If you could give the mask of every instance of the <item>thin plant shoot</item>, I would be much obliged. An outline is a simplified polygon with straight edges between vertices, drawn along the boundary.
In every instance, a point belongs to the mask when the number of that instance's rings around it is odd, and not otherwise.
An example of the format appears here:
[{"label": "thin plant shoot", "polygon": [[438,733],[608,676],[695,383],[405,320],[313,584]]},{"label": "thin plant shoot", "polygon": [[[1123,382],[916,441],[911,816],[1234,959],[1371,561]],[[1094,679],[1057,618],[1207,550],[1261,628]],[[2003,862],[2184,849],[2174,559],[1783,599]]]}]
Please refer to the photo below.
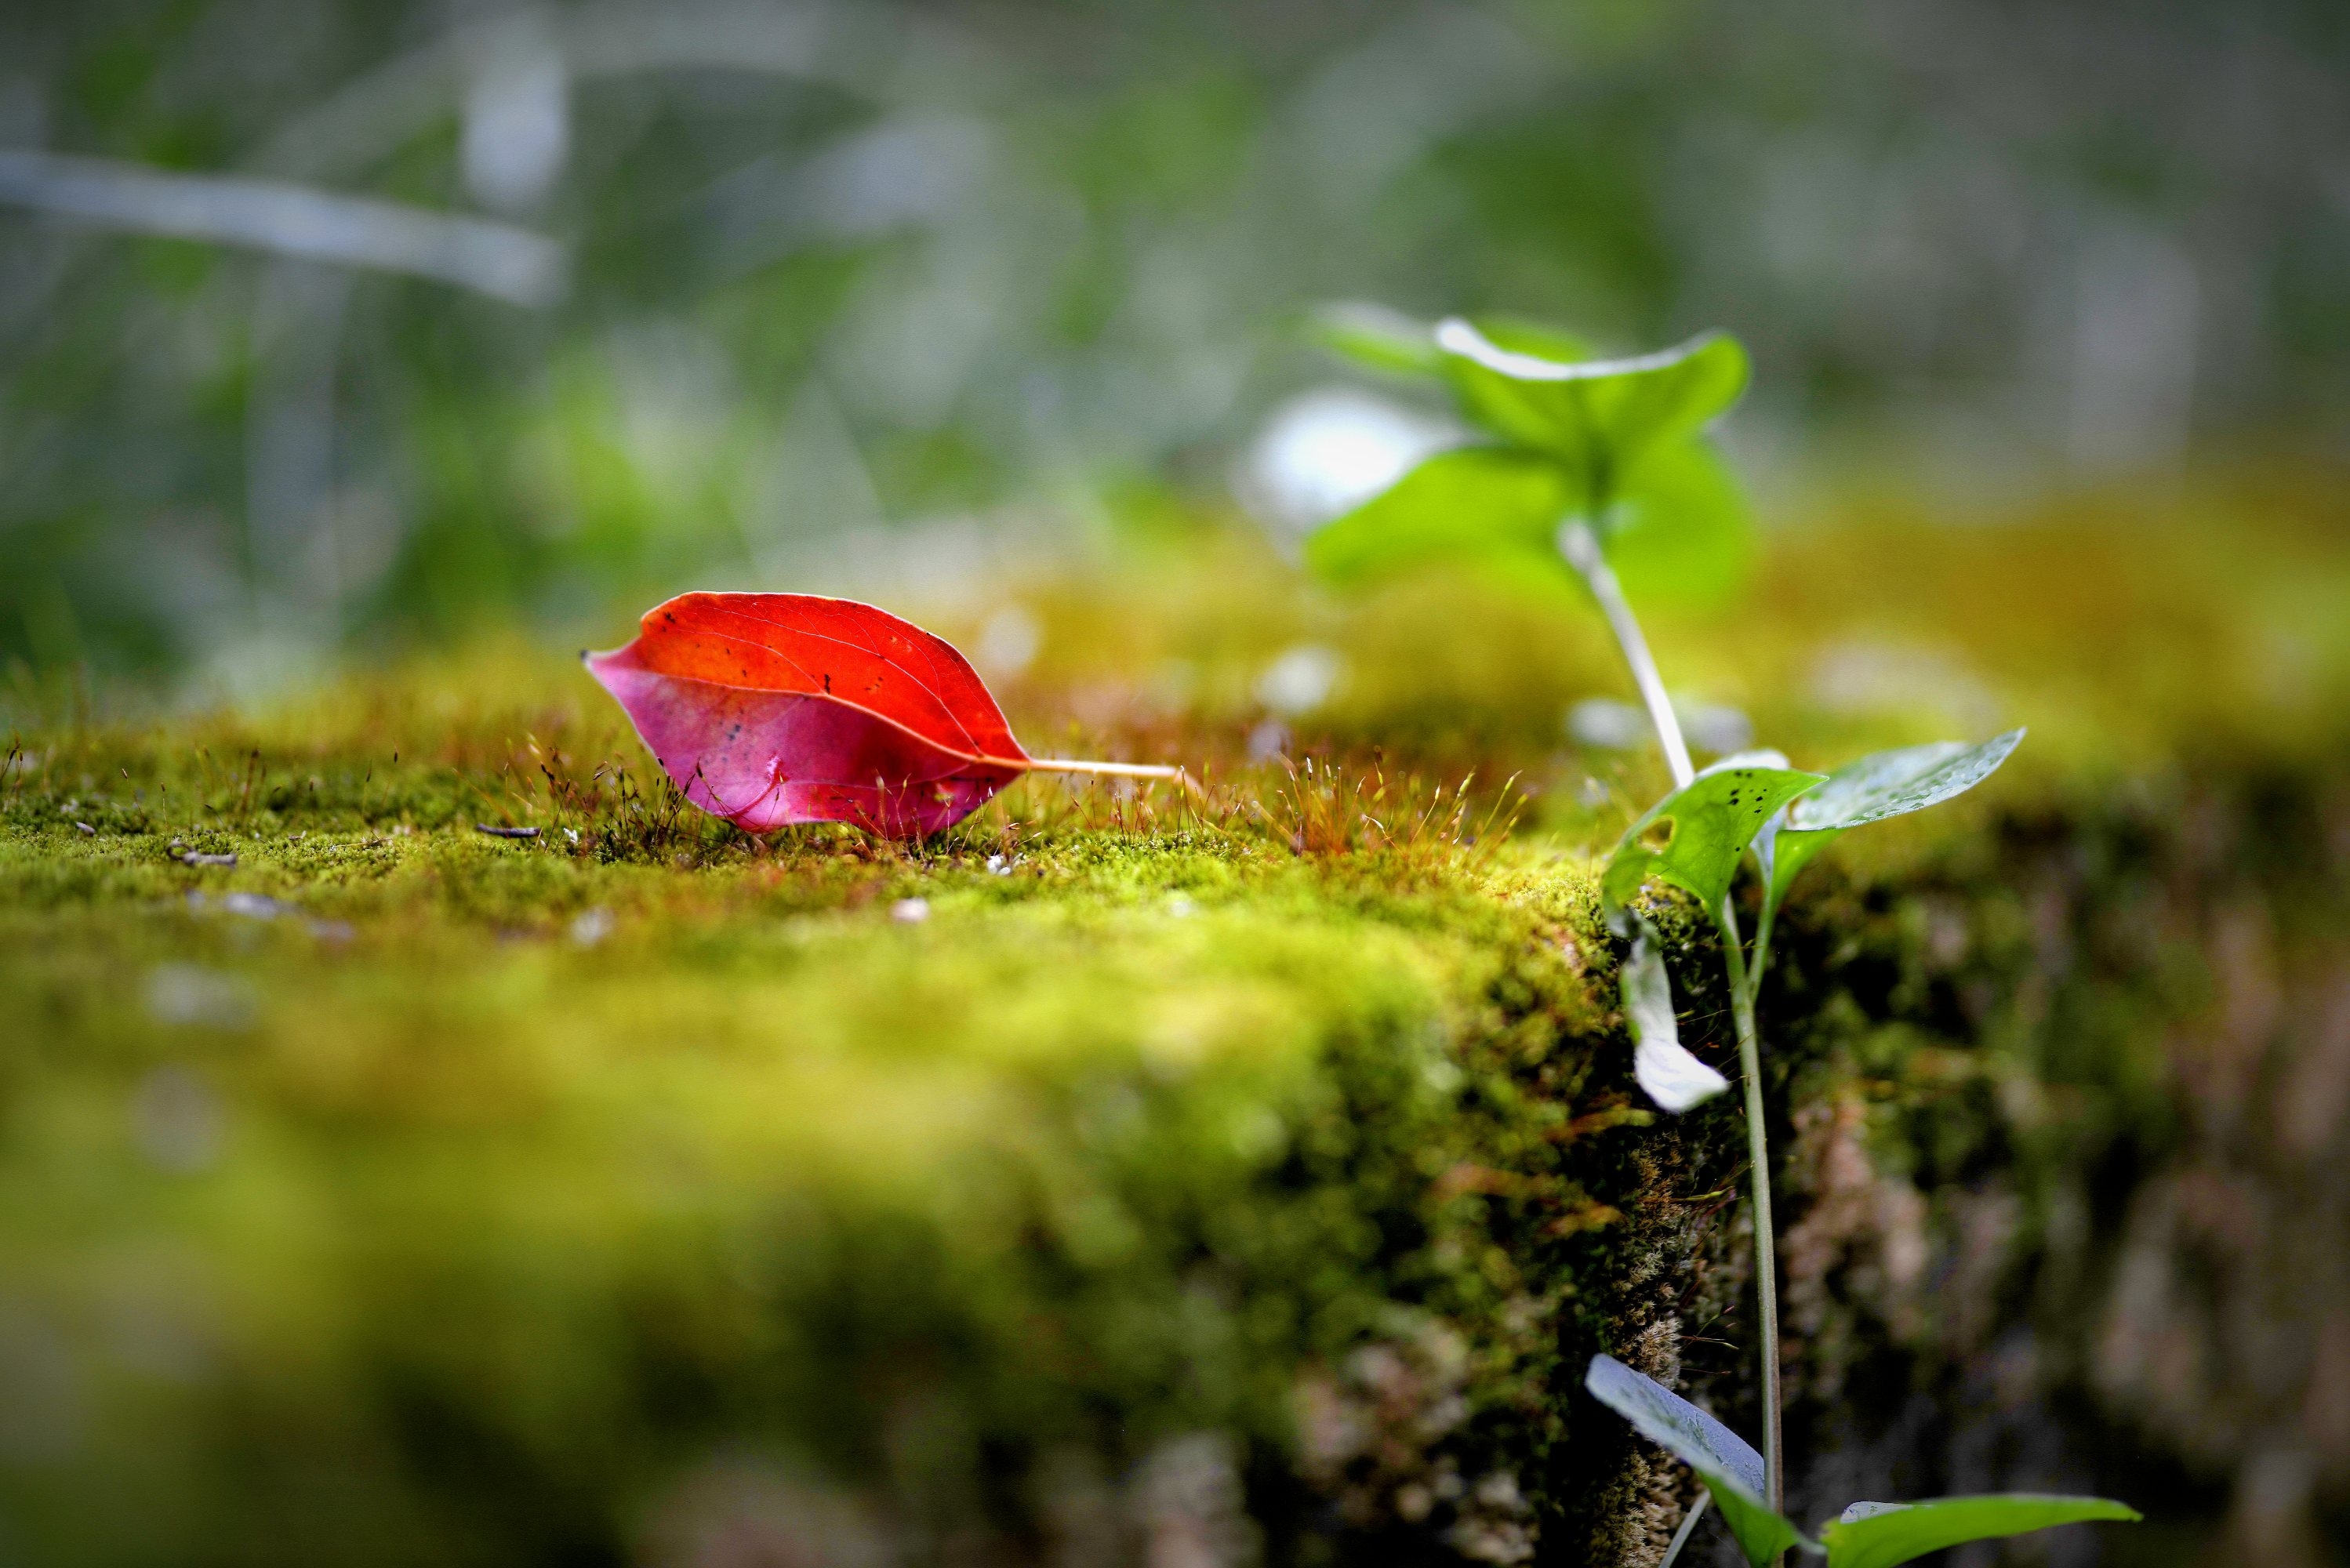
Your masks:
[{"label": "thin plant shoot", "polygon": [[[1571,335],[1521,321],[1451,319],[1432,327],[1357,306],[1326,310],[1315,323],[1325,344],[1378,369],[1441,379],[1481,441],[1439,453],[1308,541],[1308,562],[1333,581],[1358,580],[1438,560],[1471,561],[1509,573],[1579,581],[1609,625],[1670,771],[1674,787],[1626,832],[1601,872],[1602,913],[1629,949],[1619,977],[1638,1084],[1668,1111],[1682,1112],[1729,1088],[1722,1075],[1680,1044],[1661,943],[1649,915],[1658,883],[1692,897],[1716,928],[1738,1042],[1751,1165],[1763,1436],[1762,1452],[1659,1383],[1604,1355],[1590,1364],[1588,1391],[1696,1471],[1705,1489],[1667,1549],[1666,1565],[1679,1556],[1710,1500],[1757,1568],[1795,1551],[1824,1555],[1832,1568],[1886,1568],[1955,1544],[2078,1521],[2139,1517],[2110,1500],[2014,1494],[1904,1503],[1857,1502],[1810,1536],[1785,1517],[1775,1239],[1757,1007],[1777,911],[1800,870],[1846,831],[1950,800],[1989,777],[2022,739],[2019,729],[1977,744],[1950,742],[1873,753],[1827,774],[1796,769],[1778,752],[1739,753],[1698,770],[1623,582],[1635,569],[1656,589],[1705,589],[1736,572],[1746,535],[1743,506],[1705,431],[1745,389],[1749,359],[1735,339],[1715,333],[1637,358],[1600,359]],[[1761,903],[1752,946],[1743,936],[1731,888],[1743,864],[1756,867]]]}]

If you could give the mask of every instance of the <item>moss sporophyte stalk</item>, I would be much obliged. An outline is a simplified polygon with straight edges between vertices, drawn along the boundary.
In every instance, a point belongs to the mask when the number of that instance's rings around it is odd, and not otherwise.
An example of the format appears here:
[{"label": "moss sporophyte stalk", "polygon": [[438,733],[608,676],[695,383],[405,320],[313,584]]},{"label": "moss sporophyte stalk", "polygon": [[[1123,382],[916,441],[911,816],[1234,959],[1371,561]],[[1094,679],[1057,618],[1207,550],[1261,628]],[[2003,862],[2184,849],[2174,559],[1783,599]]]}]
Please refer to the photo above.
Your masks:
[{"label": "moss sporophyte stalk", "polygon": [[[1307,558],[1333,580],[1353,580],[1450,558],[1476,560],[1522,573],[1573,576],[1602,612],[1653,728],[1674,786],[1624,835],[1600,877],[1607,926],[1629,944],[1619,981],[1640,1085],[1669,1112],[1683,1112],[1729,1087],[1721,1075],[1680,1044],[1650,889],[1660,883],[1690,896],[1715,929],[1737,1040],[1750,1160],[1762,1438],[1760,1455],[1718,1421],[1640,1373],[1603,1354],[1588,1368],[1587,1390],[1695,1470],[1705,1490],[1685,1512],[1662,1562],[1679,1557],[1711,1500],[1756,1568],[1779,1562],[1791,1549],[1824,1555],[1833,1568],[1885,1568],[1951,1545],[2080,1521],[2137,1519],[2135,1511],[2107,1500],[2010,1494],[1904,1503],[1856,1502],[1811,1539],[1786,1518],[1776,1242],[1757,1004],[1777,908],[1801,868],[1845,831],[1947,801],[1990,776],[2023,738],[2020,728],[1977,744],[1945,742],[1872,753],[1827,774],[1796,770],[1776,751],[1737,752],[1699,771],[1614,559],[1624,543],[1680,533],[1696,545],[1679,556],[1703,572],[1708,556],[1733,549],[1742,518],[1732,486],[1690,483],[1690,474],[1720,475],[1704,431],[1744,390],[1748,359],[1736,340],[1715,333],[1659,353],[1612,360],[1596,358],[1572,335],[1523,321],[1450,319],[1428,329],[1382,312],[1336,306],[1319,319],[1325,343],[1379,369],[1438,379],[1484,441],[1436,455],[1311,540]],[[1760,909],[1749,950],[1732,888],[1746,864],[1754,867]]]}]

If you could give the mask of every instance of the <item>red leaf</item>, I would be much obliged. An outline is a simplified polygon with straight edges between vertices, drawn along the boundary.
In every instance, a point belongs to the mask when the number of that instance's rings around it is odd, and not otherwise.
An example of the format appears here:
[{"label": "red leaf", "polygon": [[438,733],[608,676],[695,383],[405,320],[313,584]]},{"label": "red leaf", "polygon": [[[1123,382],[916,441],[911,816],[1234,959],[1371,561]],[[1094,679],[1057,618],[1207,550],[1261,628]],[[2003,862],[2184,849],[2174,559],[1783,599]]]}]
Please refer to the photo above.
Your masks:
[{"label": "red leaf", "polygon": [[640,737],[692,804],[756,833],[795,822],[841,821],[900,837],[936,832],[954,824],[1030,768],[1181,777],[1178,769],[1032,759],[1020,747],[983,681],[951,644],[896,617],[855,601],[784,594],[692,593],[649,610],[635,641],[612,652],[585,656],[589,671],[623,706]]}]

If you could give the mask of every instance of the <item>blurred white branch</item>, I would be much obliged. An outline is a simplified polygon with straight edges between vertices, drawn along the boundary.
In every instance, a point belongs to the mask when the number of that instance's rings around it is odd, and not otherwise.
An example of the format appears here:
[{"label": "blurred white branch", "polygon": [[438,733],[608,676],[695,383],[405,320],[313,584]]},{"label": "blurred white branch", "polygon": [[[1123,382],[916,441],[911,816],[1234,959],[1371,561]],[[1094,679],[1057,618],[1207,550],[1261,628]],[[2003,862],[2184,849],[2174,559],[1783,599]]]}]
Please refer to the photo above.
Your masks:
[{"label": "blurred white branch", "polygon": [[574,10],[527,11],[457,28],[356,78],[282,127],[250,160],[254,167],[299,179],[353,178],[460,108],[485,64],[545,52],[545,66],[570,82],[668,70],[720,70],[858,86],[875,76],[897,30],[868,6],[847,15],[821,5],[749,5],[735,3],[647,4],[645,0],[608,0]]},{"label": "blurred white branch", "polygon": [[165,171],[126,162],[32,152],[0,151],[0,200],[118,229],[240,245],[286,255],[429,277],[526,306],[546,306],[562,295],[567,269],[564,247],[551,239],[507,223],[438,213],[379,199],[347,196],[280,182]]}]

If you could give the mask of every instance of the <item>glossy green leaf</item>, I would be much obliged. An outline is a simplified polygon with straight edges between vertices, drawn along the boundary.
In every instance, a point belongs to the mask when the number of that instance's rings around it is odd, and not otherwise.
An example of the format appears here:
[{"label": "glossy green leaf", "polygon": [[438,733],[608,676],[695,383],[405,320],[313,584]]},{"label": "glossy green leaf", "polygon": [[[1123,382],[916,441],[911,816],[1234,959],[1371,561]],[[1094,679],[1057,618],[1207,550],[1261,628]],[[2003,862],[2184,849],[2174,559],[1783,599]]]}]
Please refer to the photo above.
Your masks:
[{"label": "glossy green leaf", "polygon": [[1942,1499],[1909,1504],[1856,1503],[1822,1532],[1829,1568],[1892,1568],[1929,1553],[1965,1542],[2010,1536],[2061,1524],[2097,1521],[2137,1521],[2139,1512],[2112,1500],[2028,1494],[2007,1494]]},{"label": "glossy green leaf", "polygon": [[1943,742],[1874,753],[1837,770],[1815,791],[1790,809],[1789,828],[1803,831],[1846,829],[1940,804],[1973,787],[1996,770],[2017,747],[2026,732],[2020,727],[1980,743]]},{"label": "glossy green leaf", "polygon": [[1680,1044],[1669,976],[1656,938],[1644,922],[1619,976],[1622,1009],[1635,1041],[1635,1075],[1641,1087],[1665,1110],[1679,1114],[1729,1089],[1727,1079]]},{"label": "glossy green leaf", "polygon": [[1574,359],[1507,347],[1470,321],[1452,317],[1439,325],[1435,337],[1468,415],[1511,441],[1552,454],[1574,475],[1587,508],[1602,510],[1651,452],[1688,439],[1734,402],[1746,384],[1750,367],[1743,348],[1729,337],[1710,333],[1659,353],[1627,359]]},{"label": "glossy green leaf", "polygon": [[1705,1484],[1750,1562],[1761,1568],[1792,1547],[1810,1545],[1792,1523],[1765,1502],[1764,1462],[1757,1450],[1705,1411],[1608,1355],[1595,1355],[1586,1373],[1586,1386],[1593,1397],[1628,1421],[1640,1434],[1688,1464]]},{"label": "glossy green leaf", "polygon": [[1443,371],[1446,358],[1436,345],[1433,326],[1372,303],[1334,302],[1315,307],[1304,323],[1306,336],[1326,348],[1372,369],[1401,374],[1438,375]]},{"label": "glossy green leaf", "polygon": [[1764,872],[1766,908],[1774,909],[1800,870],[1823,849],[1851,828],[1930,807],[1965,793],[1997,770],[2020,743],[2026,732],[2021,727],[1977,744],[1940,742],[1873,753],[1835,771],[1820,786],[1789,806],[1784,817],[1756,836],[1755,846]]},{"label": "glossy green leaf", "polygon": [[1749,753],[1721,760],[1650,809],[1625,835],[1601,875],[1602,906],[1612,926],[1625,929],[1625,912],[1644,882],[1658,877],[1695,895],[1711,917],[1717,915],[1739,861],[1754,837],[1783,805],[1823,782],[1823,775],[1787,768],[1775,753]]},{"label": "glossy green leaf", "polygon": [[1455,449],[1427,459],[1388,490],[1319,530],[1305,542],[1306,561],[1318,574],[1334,582],[1352,582],[1429,561],[1512,555],[1531,558],[1547,571],[1566,573],[1552,541],[1569,499],[1568,480],[1553,462],[1534,453],[1491,446]]},{"label": "glossy green leaf", "polygon": [[[1552,575],[1558,526],[1572,515],[1593,521],[1625,590],[1637,603],[1700,608],[1718,605],[1742,581],[1753,552],[1751,523],[1737,482],[1716,452],[1690,432],[1733,397],[1744,376],[1742,351],[1728,339],[1705,340],[1638,361],[1595,361],[1582,339],[1542,323],[1499,316],[1446,324],[1468,353],[1440,349],[1437,328],[1373,305],[1329,304],[1314,312],[1307,328],[1324,346],[1375,369],[1405,373],[1440,372],[1451,382],[1468,417],[1513,443],[1443,455],[1324,531],[1309,547],[1309,560],[1333,580],[1357,579],[1437,559],[1493,558],[1523,550],[1510,567]],[[1532,379],[1498,372],[1492,364],[1534,368]]]},{"label": "glossy green leaf", "polygon": [[[1556,543],[1557,528],[1580,498],[1572,475],[1547,456],[1518,448],[1476,445],[1441,452],[1421,462],[1390,488],[1317,531],[1306,543],[1308,565],[1330,582],[1353,583],[1433,561],[1511,557],[1513,565],[1563,576]],[[1736,483],[1718,457],[1699,442],[1687,442],[1652,457],[1618,508],[1619,525],[1609,531],[1606,548],[1627,593],[1639,603],[1698,607],[1720,602],[1742,578],[1752,555],[1752,532]]]},{"label": "glossy green leaf", "polygon": [[1756,549],[1751,513],[1737,478],[1711,444],[1700,437],[1652,451],[1627,477],[1604,532],[1604,549],[1627,597],[1639,607],[1713,608],[1725,602],[1748,576]]}]

